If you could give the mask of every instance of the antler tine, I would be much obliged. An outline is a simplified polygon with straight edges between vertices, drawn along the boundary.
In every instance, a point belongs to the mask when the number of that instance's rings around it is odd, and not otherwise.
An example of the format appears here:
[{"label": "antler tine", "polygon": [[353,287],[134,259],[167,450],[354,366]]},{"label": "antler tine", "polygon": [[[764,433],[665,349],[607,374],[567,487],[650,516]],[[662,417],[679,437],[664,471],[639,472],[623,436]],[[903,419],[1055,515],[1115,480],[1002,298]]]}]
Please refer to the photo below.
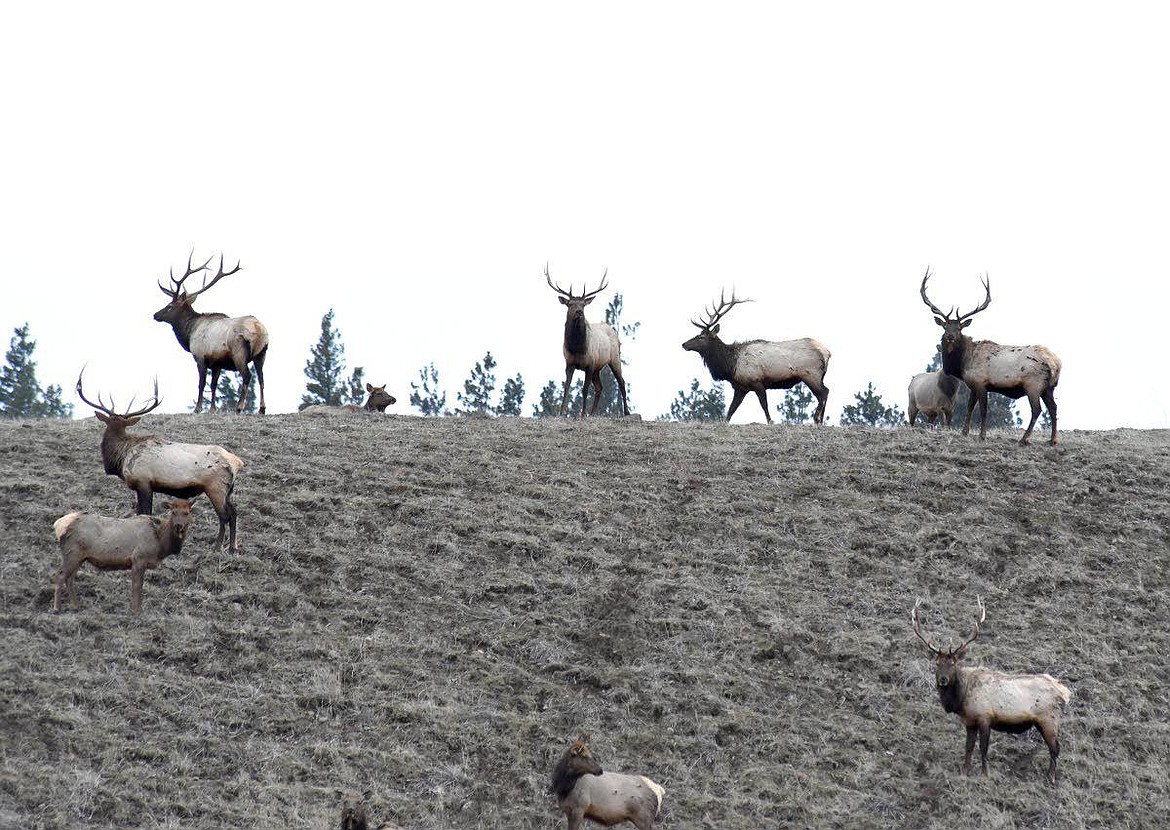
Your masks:
[{"label": "antler tine", "polygon": [[574,298],[572,291],[572,287],[570,284],[570,290],[566,292],[565,290],[561,288],[558,284],[554,284],[549,273],[548,263],[546,262],[544,273],[549,286],[559,294],[568,298]]},{"label": "antler tine", "polygon": [[927,304],[931,311],[936,315],[945,320],[951,319],[949,312],[945,314],[934,304],[928,298],[926,292],[926,285],[928,280],[932,274],[929,265],[925,272],[920,288],[920,294],[924,303]]},{"label": "antler tine", "polygon": [[85,367],[85,365],[79,373],[78,380],[75,389],[76,392],[83,402],[92,407],[103,412],[108,415],[116,415],[111,408],[105,406],[99,392],[98,399],[99,403],[95,403],[86,398],[83,391],[82,380]]},{"label": "antler tine", "polygon": [[970,643],[976,640],[980,632],[980,627],[986,616],[986,610],[981,597],[977,597],[977,602],[980,613],[975,623],[974,631],[970,637],[953,650],[956,653],[960,652],[966,648]]},{"label": "antler tine", "polygon": [[920,630],[920,621],[918,611],[922,601],[921,598],[918,598],[912,610],[911,615],[913,630],[915,634],[931,652],[937,655],[941,653],[940,649],[933,646],[922,634]]},{"label": "antler tine", "polygon": [[[192,300],[216,284],[221,279],[226,276],[229,276],[241,270],[239,259],[236,266],[231,271],[224,271],[224,266],[225,258],[221,252],[221,261],[216,275],[209,281],[205,278],[203,283],[200,289],[194,292],[189,292],[187,296]],[[202,270],[207,267],[207,262],[202,268],[195,270]],[[208,260],[209,263],[213,257]]]},{"label": "antler tine", "polygon": [[956,319],[965,320],[971,317],[977,313],[987,308],[991,301],[989,281],[989,275],[986,274],[981,278],[986,294],[984,301],[977,307],[971,311],[961,315]]},{"label": "antler tine", "polygon": [[583,292],[582,297],[593,297],[603,291],[607,286],[607,280],[608,268],[606,268],[603,274],[602,280],[598,288],[591,292],[585,290],[587,286],[583,285]]}]

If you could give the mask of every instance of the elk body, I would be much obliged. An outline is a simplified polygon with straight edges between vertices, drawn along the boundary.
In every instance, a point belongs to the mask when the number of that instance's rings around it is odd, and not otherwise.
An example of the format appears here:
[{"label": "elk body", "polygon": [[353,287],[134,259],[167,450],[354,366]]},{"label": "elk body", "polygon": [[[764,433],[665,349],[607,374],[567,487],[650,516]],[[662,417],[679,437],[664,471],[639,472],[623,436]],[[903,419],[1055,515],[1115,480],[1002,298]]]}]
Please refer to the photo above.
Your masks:
[{"label": "elk body", "polygon": [[230,530],[229,549],[237,550],[236,526],[237,512],[231,501],[236,476],[245,465],[242,459],[220,446],[177,443],[150,434],[128,433],[127,428],[138,423],[141,417],[160,405],[156,381],[153,399],[140,410],[120,414],[103,404],[100,395],[96,404],[84,397],[80,375],[76,389],[80,398],[95,409],[95,416],[106,425],[100,448],[106,474],[120,477],[137,496],[137,513],[147,515],[152,513],[154,492],[189,500],[202,493],[206,494],[221,523],[215,548],[222,547],[226,530]]},{"label": "elk body", "polygon": [[368,397],[364,404],[360,407],[354,404],[348,404],[340,406],[335,406],[320,404],[307,407],[300,412],[303,414],[315,414],[339,412],[375,412],[384,413],[387,407],[396,403],[396,398],[387,392],[384,385],[376,387],[367,382],[366,387]]},{"label": "elk body", "polygon": [[907,413],[909,425],[914,426],[917,416],[920,412],[926,421],[933,424],[940,416],[944,426],[950,426],[957,396],[964,383],[956,377],[938,370],[933,372],[921,373],[913,377],[908,388],[908,397],[909,401]]},{"label": "elk body", "polygon": [[170,324],[179,343],[195,359],[199,374],[199,390],[194,412],[201,412],[208,369],[211,373],[210,410],[214,410],[219,377],[222,370],[237,371],[241,377],[241,393],[236,413],[245,409],[247,391],[251,378],[250,363],[255,369],[260,398],[258,408],[260,414],[265,413],[264,380],[263,369],[269,343],[267,330],[255,316],[230,317],[221,313],[200,313],[193,309],[194,299],[223,278],[240,271],[240,264],[226,273],[223,268],[224,263],[222,255],[218,273],[209,282],[205,279],[200,289],[189,293],[183,286],[187,278],[208,268],[211,258],[200,267],[192,268],[190,256],[185,276],[177,280],[170,274],[171,288],[164,287],[160,282],[159,287],[170,299],[169,303],[153,315],[155,320]]},{"label": "elk body", "polygon": [[609,365],[619,391],[624,415],[630,414],[627,402],[626,388],[622,374],[619,337],[614,327],[606,323],[592,323],[585,319],[584,308],[607,286],[605,273],[597,290],[576,295],[572,294],[572,286],[566,291],[553,283],[546,264],[545,275],[549,286],[557,292],[559,301],[567,307],[563,346],[566,372],[560,415],[566,414],[572,377],[578,369],[585,373],[582,394],[581,418],[585,415],[590,385],[594,386],[594,401],[591,414],[597,413],[602,391],[601,370]]},{"label": "elk body", "polygon": [[640,830],[650,830],[661,809],[665,789],[646,776],[607,772],[593,759],[584,738],[578,738],[564,754],[554,768],[549,791],[557,796],[560,809],[566,815],[568,830],[580,830],[586,817],[607,827],[628,821]]},{"label": "elk body", "polygon": [[767,401],[767,389],[790,389],[802,381],[818,400],[813,420],[817,425],[822,424],[829,391],[824,383],[831,352],[811,337],[779,342],[760,340],[725,343],[718,337],[721,318],[736,305],[751,300],[725,299],[721,292],[719,304],[706,312],[706,317],[691,323],[700,329],[700,333],[682,344],[682,348],[699,354],[714,380],[730,382],[734,391],[727,417],[729,422],[749,391],[755,392],[763,409],[768,423],[772,423]]},{"label": "elk body", "polygon": [[1031,410],[1031,419],[1019,443],[1026,446],[1040,414],[1042,401],[1047,409],[1051,422],[1051,445],[1057,442],[1057,408],[1053,393],[1059,381],[1061,362],[1057,356],[1043,345],[1007,346],[986,340],[976,341],[962,333],[975,314],[987,308],[991,300],[989,280],[983,279],[987,297],[978,307],[962,315],[955,309],[945,314],[927,298],[926,285],[931,274],[928,268],[923,278],[920,289],[922,299],[935,315],[934,321],[944,329],[940,346],[943,370],[947,374],[961,379],[971,391],[962,434],[968,435],[974,408],[978,402],[982,412],[980,438],[986,438],[988,391],[996,392],[1013,399],[1027,396]]},{"label": "elk body", "polygon": [[53,526],[64,559],[57,574],[54,598],[54,611],[59,611],[62,592],[67,588],[72,606],[77,606],[74,578],[77,571],[86,561],[101,570],[131,570],[131,609],[134,614],[140,613],[142,584],[145,571],[155,569],[161,560],[180,552],[190,521],[191,502],[178,500],[169,504],[169,515],[164,521],[148,516],[137,516],[129,518],[110,518],[79,512],[70,513],[58,519]]},{"label": "elk body", "polygon": [[959,662],[968,647],[977,637],[986,613],[981,601],[974,631],[959,647],[944,650],[934,646],[921,634],[917,603],[911,613],[914,632],[936,659],[936,684],[943,710],[960,716],[967,730],[965,753],[962,772],[968,774],[975,741],[979,739],[982,774],[987,775],[989,770],[987,757],[991,730],[1021,734],[1033,727],[1039,730],[1050,752],[1049,782],[1057,784],[1057,760],[1060,750],[1058,734],[1062,711],[1071,698],[1071,691],[1059,681],[1047,674],[1029,675],[1004,673],[981,667],[961,666]]}]

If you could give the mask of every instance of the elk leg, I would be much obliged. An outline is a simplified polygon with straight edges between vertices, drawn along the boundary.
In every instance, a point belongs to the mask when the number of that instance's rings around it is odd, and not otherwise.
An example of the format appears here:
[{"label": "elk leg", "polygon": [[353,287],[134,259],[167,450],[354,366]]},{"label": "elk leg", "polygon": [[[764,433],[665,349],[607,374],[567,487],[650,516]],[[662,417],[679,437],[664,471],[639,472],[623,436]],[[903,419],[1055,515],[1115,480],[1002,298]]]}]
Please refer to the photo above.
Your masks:
[{"label": "elk leg", "polygon": [[566,416],[569,398],[570,386],[575,369],[567,366],[560,412],[560,416]]},{"label": "elk leg", "polygon": [[971,759],[975,745],[977,734],[977,727],[968,725],[967,729],[964,761],[960,771],[965,776],[969,774]]},{"label": "elk leg", "polygon": [[1043,393],[1042,398],[1047,409],[1051,422],[1051,431],[1050,444],[1054,446],[1057,442],[1057,409],[1053,390],[1050,388]]},{"label": "elk leg", "polygon": [[584,809],[578,807],[567,813],[567,830],[579,830],[583,825],[585,813]]},{"label": "elk leg", "polygon": [[610,364],[622,401],[623,415],[628,416],[630,413],[627,402],[627,395],[626,386],[621,371],[620,359]]},{"label": "elk leg", "polygon": [[594,402],[591,411],[591,415],[596,415],[602,397],[603,387],[601,376],[601,369],[599,368],[593,372],[594,394]]},{"label": "elk leg", "polygon": [[584,378],[581,392],[582,396],[582,401],[581,410],[579,414],[579,418],[584,418],[586,414],[588,401],[588,396],[592,381],[592,371],[587,368],[583,370],[584,374]]},{"label": "elk leg", "polygon": [[1042,722],[1037,724],[1039,730],[1048,747],[1050,754],[1050,764],[1048,774],[1049,783],[1055,786],[1058,784],[1058,778],[1057,761],[1060,751],[1056,725],[1048,722]]},{"label": "elk leg", "polygon": [[264,414],[266,410],[264,394],[264,385],[263,366],[267,353],[267,349],[261,353],[253,357],[252,363],[255,370],[259,392],[258,414]]},{"label": "elk leg", "polygon": [[727,417],[727,421],[730,422],[733,415],[740,405],[746,395],[747,391],[748,390],[737,387],[733,387],[734,389],[733,398],[728,411]]},{"label": "elk leg", "polygon": [[979,395],[979,441],[987,441],[987,391],[985,388]]},{"label": "elk leg", "polygon": [[132,580],[131,591],[131,610],[134,615],[138,615],[141,610],[141,597],[144,572],[144,568],[136,564],[132,570],[131,576]]},{"label": "elk leg", "polygon": [[978,392],[971,390],[968,396],[967,410],[963,427],[961,433],[964,437],[968,436],[972,419],[972,415],[978,400]]},{"label": "elk leg", "polygon": [[1031,417],[1026,430],[1019,442],[1021,446],[1027,445],[1035,424],[1039,417],[1041,410],[1039,397],[1032,393],[1028,393],[1028,400],[1031,410]]},{"label": "elk leg", "polygon": [[153,490],[148,486],[136,488],[137,498],[137,506],[136,510],[138,515],[152,515],[153,511]]},{"label": "elk leg", "polygon": [[196,359],[199,375],[199,386],[197,400],[194,411],[195,413],[199,413],[202,409],[204,394],[204,389],[207,377],[207,369],[206,365],[203,361]]},{"label": "elk leg", "polygon": [[804,382],[807,388],[811,390],[818,401],[818,405],[814,413],[814,424],[819,425],[823,425],[824,421],[824,415],[829,393],[828,388],[819,380],[815,384],[806,380]]},{"label": "elk leg", "polygon": [[230,530],[229,545],[231,550],[236,550],[235,515],[235,510],[230,501],[231,490],[222,493],[217,490],[207,490],[207,496],[220,522],[217,538],[213,546],[213,550],[222,550],[225,534]]},{"label": "elk leg", "polygon": [[918,413],[917,407],[912,400],[908,406],[907,417],[910,428],[913,427]]},{"label": "elk leg", "polygon": [[54,612],[60,611],[60,601],[62,593],[68,593],[72,606],[76,608],[76,596],[74,584],[74,575],[84,560],[74,552],[67,554],[57,574],[54,598]]},{"label": "elk leg", "polygon": [[772,424],[772,418],[768,409],[766,389],[761,388],[755,390],[757,396],[763,409],[768,424]]},{"label": "elk leg", "polygon": [[211,367],[211,384],[210,393],[209,412],[214,412],[216,409],[216,398],[221,370],[219,367]]},{"label": "elk leg", "polygon": [[987,758],[989,745],[990,733],[990,724],[981,724],[979,727],[979,740],[981,760],[981,770],[983,776],[989,776],[989,767]]}]

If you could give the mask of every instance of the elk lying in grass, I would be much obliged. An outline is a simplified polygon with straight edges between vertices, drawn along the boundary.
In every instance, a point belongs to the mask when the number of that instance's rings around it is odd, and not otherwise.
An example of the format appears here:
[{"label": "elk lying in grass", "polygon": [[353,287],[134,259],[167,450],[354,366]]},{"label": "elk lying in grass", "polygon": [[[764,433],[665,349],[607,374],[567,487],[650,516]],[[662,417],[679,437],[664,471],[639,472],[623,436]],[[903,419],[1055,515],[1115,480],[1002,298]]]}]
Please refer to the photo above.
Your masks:
[{"label": "elk lying in grass", "polygon": [[[370,791],[359,794],[355,791],[338,791],[341,798],[341,819],[340,826],[341,830],[369,830],[370,825],[364,802],[370,798]],[[377,826],[376,830],[398,830],[398,826],[390,822],[384,822]]]},{"label": "elk lying in grass", "polygon": [[909,384],[908,393],[909,402],[907,414],[909,425],[914,426],[917,415],[921,413],[926,421],[933,424],[940,416],[944,426],[950,427],[957,396],[963,385],[961,380],[938,369],[937,371],[917,374]]},{"label": "elk lying in grass", "polygon": [[645,776],[606,772],[592,757],[584,737],[580,737],[567,750],[554,768],[549,791],[557,796],[560,809],[566,814],[568,830],[580,830],[586,817],[607,827],[628,821],[640,830],[650,830],[661,808],[665,789]]},{"label": "elk lying in grass", "polygon": [[970,324],[973,316],[987,308],[991,300],[989,280],[983,279],[987,297],[977,308],[961,315],[956,308],[945,314],[927,298],[926,285],[931,273],[927,268],[920,287],[921,298],[934,314],[934,321],[945,330],[940,345],[944,373],[962,379],[971,392],[962,434],[968,436],[973,410],[978,402],[982,412],[980,438],[986,438],[987,418],[987,395],[990,390],[1014,399],[1027,396],[1032,416],[1019,444],[1027,444],[1041,411],[1040,404],[1042,399],[1051,420],[1051,445],[1057,442],[1057,408],[1053,393],[1059,381],[1061,362],[1055,354],[1043,346],[1005,346],[988,340],[976,341],[961,332]]},{"label": "elk lying in grass", "polygon": [[99,395],[97,404],[84,397],[81,374],[75,388],[80,399],[95,409],[95,416],[106,425],[100,448],[106,474],[120,477],[137,496],[137,513],[147,515],[152,513],[154,492],[188,500],[205,492],[220,521],[219,533],[214,547],[222,547],[225,531],[230,528],[230,550],[238,550],[236,531],[237,512],[231,501],[236,476],[244,466],[243,460],[220,446],[177,443],[149,434],[129,434],[127,429],[160,404],[156,379],[153,398],[141,409],[120,414],[106,406]]},{"label": "elk lying in grass", "polygon": [[183,285],[188,277],[208,268],[211,258],[199,267],[192,268],[190,255],[185,275],[176,281],[171,271],[171,288],[164,287],[160,282],[159,287],[170,299],[169,303],[153,315],[155,320],[170,324],[180,345],[193,356],[199,370],[199,390],[194,412],[201,412],[207,372],[211,370],[211,390],[209,410],[214,410],[219,377],[222,370],[237,371],[241,376],[241,391],[236,413],[243,412],[251,377],[249,362],[255,367],[260,396],[258,413],[265,414],[264,380],[263,369],[269,343],[267,330],[255,316],[230,317],[221,313],[198,313],[193,308],[193,300],[223,278],[241,270],[239,263],[230,271],[225,272],[222,253],[218,273],[208,282],[205,277],[201,289],[188,293]]},{"label": "elk lying in grass", "polygon": [[76,608],[75,573],[86,561],[101,570],[131,570],[131,611],[136,615],[140,613],[143,576],[146,570],[154,570],[162,559],[180,553],[190,520],[191,502],[186,500],[177,500],[169,504],[169,514],[165,521],[146,516],[116,519],[79,512],[70,513],[58,519],[53,526],[64,559],[57,574],[54,598],[54,611],[59,611],[62,592],[68,588],[71,604]]},{"label": "elk lying in grass", "polygon": [[348,404],[340,406],[335,406],[320,404],[307,407],[300,412],[303,414],[315,414],[339,412],[375,412],[384,413],[387,407],[396,403],[396,398],[387,392],[384,386],[377,386],[367,383],[366,388],[368,395],[367,399],[363,405]]},{"label": "elk lying in grass", "polygon": [[749,390],[756,393],[769,424],[772,420],[767,401],[767,389],[790,389],[802,381],[816,397],[818,402],[813,421],[822,425],[829,390],[823,383],[831,353],[821,343],[809,338],[778,342],[756,340],[726,344],[718,336],[721,318],[736,305],[751,300],[732,298],[726,301],[721,291],[719,304],[706,312],[706,317],[691,323],[700,329],[700,333],[682,344],[683,349],[698,352],[714,380],[728,381],[733,387],[733,398],[726,417],[729,422]]},{"label": "elk lying in grass", "polygon": [[1071,698],[1071,691],[1048,674],[1032,675],[1008,674],[981,667],[960,666],[959,662],[970,643],[976,639],[986,614],[982,601],[978,601],[979,613],[973,633],[957,647],[945,651],[932,645],[921,633],[918,611],[921,600],[912,609],[911,618],[914,632],[936,659],[936,685],[944,711],[960,716],[967,728],[966,747],[962,773],[968,775],[975,741],[978,735],[981,755],[982,774],[987,776],[989,769],[987,757],[991,730],[1020,733],[1034,727],[1039,730],[1050,752],[1049,780],[1054,786],[1057,782],[1057,759],[1060,751],[1058,733],[1062,710]]},{"label": "elk lying in grass", "polygon": [[546,263],[545,274],[549,286],[558,293],[560,302],[568,308],[564,332],[563,353],[566,365],[566,373],[560,415],[564,416],[567,409],[571,382],[576,370],[581,369],[585,374],[582,392],[582,408],[580,417],[584,417],[591,382],[594,388],[594,401],[591,414],[597,414],[602,392],[601,370],[608,365],[615,379],[621,398],[624,415],[630,415],[622,372],[619,337],[614,327],[606,323],[592,323],[585,320],[584,309],[607,285],[605,272],[598,288],[591,292],[584,292],[580,296],[572,294],[572,285],[568,292],[553,283]]}]

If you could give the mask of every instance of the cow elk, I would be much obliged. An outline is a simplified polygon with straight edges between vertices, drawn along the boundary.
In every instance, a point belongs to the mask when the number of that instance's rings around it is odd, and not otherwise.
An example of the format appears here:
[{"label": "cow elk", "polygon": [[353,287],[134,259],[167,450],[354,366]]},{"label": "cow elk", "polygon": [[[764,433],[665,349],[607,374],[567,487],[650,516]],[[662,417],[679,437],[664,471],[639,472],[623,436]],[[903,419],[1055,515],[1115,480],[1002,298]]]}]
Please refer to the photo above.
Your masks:
[{"label": "cow elk", "polygon": [[142,417],[160,405],[156,379],[153,398],[140,409],[123,413],[114,412],[113,403],[106,407],[99,393],[97,404],[84,397],[81,374],[75,388],[80,399],[95,409],[95,416],[106,425],[100,448],[106,474],[120,477],[137,496],[137,514],[151,515],[153,507],[153,494],[157,492],[182,499],[190,499],[202,493],[206,494],[220,521],[219,533],[215,545],[217,549],[222,547],[226,530],[230,529],[229,549],[238,550],[236,528],[237,512],[231,501],[236,476],[244,466],[244,461],[221,446],[177,443],[150,434],[128,433],[127,428],[137,424]]},{"label": "cow elk", "polygon": [[254,366],[259,388],[258,413],[265,414],[264,378],[263,369],[269,343],[267,330],[255,316],[230,317],[221,313],[200,313],[193,309],[193,300],[223,278],[242,270],[239,264],[225,273],[222,253],[217,274],[209,282],[205,276],[202,286],[194,292],[187,292],[184,282],[193,274],[208,270],[212,257],[199,267],[192,267],[191,253],[185,275],[176,280],[170,272],[171,288],[164,287],[159,281],[159,289],[170,298],[170,302],[154,314],[154,320],[170,324],[180,345],[193,356],[199,371],[199,390],[194,412],[201,412],[207,373],[211,371],[210,411],[214,410],[219,377],[222,370],[237,371],[241,377],[241,392],[236,412],[243,412],[251,376],[249,363]]},{"label": "cow elk", "polygon": [[935,647],[921,634],[918,610],[922,600],[918,600],[911,613],[913,631],[936,659],[935,680],[943,710],[960,716],[967,730],[963,774],[968,775],[976,737],[980,745],[982,775],[990,773],[987,758],[991,730],[1019,734],[1035,726],[1041,734],[1050,752],[1049,780],[1054,786],[1057,782],[1057,760],[1060,750],[1058,734],[1062,711],[1071,698],[1071,691],[1059,681],[1047,674],[1029,675],[1004,673],[985,668],[958,665],[968,646],[977,638],[986,614],[982,601],[978,601],[979,614],[972,634],[958,646],[945,650]]},{"label": "cow elk", "polygon": [[810,338],[776,342],[761,340],[726,343],[719,338],[720,320],[736,305],[751,301],[736,298],[733,291],[732,299],[726,300],[722,291],[718,305],[706,310],[700,321],[691,321],[701,332],[681,345],[686,350],[697,352],[716,381],[728,381],[733,387],[733,397],[726,417],[729,422],[749,391],[756,393],[768,423],[773,423],[767,400],[767,389],[790,389],[802,381],[819,401],[813,419],[816,424],[822,424],[829,391],[824,382],[831,353],[825,346]]},{"label": "cow elk", "polygon": [[384,413],[387,407],[396,403],[396,398],[387,392],[385,386],[374,386],[367,382],[366,387],[368,397],[363,405],[349,404],[335,406],[324,404],[313,405],[300,410],[301,414],[325,414],[339,412],[355,413],[360,412],[373,412]]},{"label": "cow elk", "polygon": [[579,830],[586,818],[606,826],[611,826],[628,821],[640,830],[651,830],[655,819],[661,810],[665,789],[645,776],[603,771],[602,767],[594,760],[584,737],[580,737],[566,751],[554,768],[549,791],[557,796],[559,809],[566,815],[568,830]]},{"label": "cow elk", "polygon": [[169,515],[164,521],[148,516],[136,516],[129,518],[109,518],[75,511],[60,518],[52,525],[62,552],[63,562],[57,574],[54,598],[54,611],[59,611],[62,592],[68,590],[71,603],[76,608],[75,573],[87,561],[100,570],[131,570],[131,612],[136,615],[140,613],[143,577],[146,570],[154,570],[164,558],[180,553],[190,520],[191,502],[186,500],[177,500],[169,504]]},{"label": "cow elk", "polygon": [[921,413],[925,421],[932,424],[940,418],[944,426],[950,426],[957,397],[963,385],[962,380],[938,370],[915,375],[908,387],[908,397],[909,401],[907,415],[909,426],[914,427],[917,416]]},{"label": "cow elk", "polygon": [[544,273],[549,286],[559,295],[558,300],[568,308],[564,331],[563,353],[566,365],[566,373],[560,415],[564,416],[567,409],[571,382],[576,370],[581,369],[585,375],[582,391],[581,417],[585,416],[590,384],[594,386],[594,400],[591,414],[597,414],[602,392],[601,370],[608,365],[613,375],[622,400],[623,415],[629,415],[625,383],[622,374],[619,339],[616,330],[610,324],[588,322],[585,318],[584,309],[607,285],[605,272],[598,288],[590,292],[585,291],[580,295],[573,295],[571,284],[568,292],[552,282],[547,263]]},{"label": "cow elk", "polygon": [[973,316],[987,308],[991,301],[989,279],[982,279],[986,294],[984,301],[970,312],[959,314],[956,307],[945,314],[927,298],[926,286],[931,273],[928,267],[923,277],[920,289],[922,300],[934,314],[934,321],[944,329],[940,346],[943,371],[948,375],[960,378],[969,388],[971,392],[962,434],[968,435],[974,408],[978,402],[982,413],[980,439],[986,438],[988,392],[995,392],[1013,399],[1027,396],[1031,409],[1031,418],[1019,444],[1026,446],[1041,412],[1040,402],[1043,401],[1051,421],[1051,445],[1057,442],[1057,408],[1053,393],[1059,381],[1061,362],[1057,356],[1043,345],[1007,346],[986,340],[976,341],[961,332],[970,324]]}]

